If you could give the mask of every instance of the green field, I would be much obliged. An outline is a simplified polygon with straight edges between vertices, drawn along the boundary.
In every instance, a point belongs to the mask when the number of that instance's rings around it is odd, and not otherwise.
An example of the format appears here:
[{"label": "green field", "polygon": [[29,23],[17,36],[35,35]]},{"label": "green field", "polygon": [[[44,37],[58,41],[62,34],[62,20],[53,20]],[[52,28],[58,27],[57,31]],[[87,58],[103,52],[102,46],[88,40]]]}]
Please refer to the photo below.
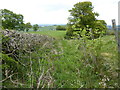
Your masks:
[{"label": "green field", "polygon": [[41,31],[36,31],[38,32],[31,31],[28,33],[33,33],[37,34],[46,35],[53,37],[57,39],[63,39],[65,35],[66,31],[61,31],[49,30],[43,31],[45,30]]}]

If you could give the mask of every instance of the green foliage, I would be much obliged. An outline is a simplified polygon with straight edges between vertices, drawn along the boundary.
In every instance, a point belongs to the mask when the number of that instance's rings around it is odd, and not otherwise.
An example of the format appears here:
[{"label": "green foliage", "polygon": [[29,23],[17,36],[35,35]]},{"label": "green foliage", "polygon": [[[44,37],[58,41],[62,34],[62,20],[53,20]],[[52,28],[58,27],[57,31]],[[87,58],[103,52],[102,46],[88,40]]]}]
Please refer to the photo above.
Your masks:
[{"label": "green foliage", "polygon": [[73,35],[73,31],[72,28],[70,24],[68,24],[67,30],[66,34],[64,38],[67,39],[71,39],[71,36],[75,36]]},{"label": "green foliage", "polygon": [[39,29],[39,25],[38,24],[34,24],[36,25],[33,25],[33,30],[36,31]]},{"label": "green foliage", "polygon": [[[16,40],[14,35],[6,36],[8,35],[2,36],[2,53],[0,53],[2,56],[2,76],[3,74],[2,80],[3,78],[2,83],[3,87],[10,88],[64,88],[119,88],[118,83],[118,60],[117,56],[116,43],[113,36],[106,36],[102,37],[104,33],[105,35],[106,26],[105,28],[106,23],[105,22],[100,20],[96,20],[94,23],[93,31],[89,31],[91,30],[90,25],[85,25],[85,27],[78,27],[79,25],[78,24],[74,25],[68,24],[67,30],[68,30],[66,34],[67,34],[66,38],[76,38],[83,37],[78,40],[77,39],[73,40],[64,40],[63,37],[65,35],[65,31],[48,31],[31,32],[29,33],[34,33],[51,36],[57,39],[53,41],[49,39],[47,40],[49,41],[43,42],[48,38],[37,38],[37,35],[33,35],[32,38],[36,38],[39,41],[34,43],[35,39],[30,40],[31,39],[26,39],[29,41],[25,41],[24,38],[30,38],[30,36],[27,37],[27,33],[18,39]],[[12,41],[16,41],[14,40],[18,41],[10,44],[16,47],[14,48],[9,46],[11,40]],[[94,36],[92,37],[98,37],[100,38],[88,40],[93,34]],[[30,28],[30,23],[27,23],[25,27]],[[18,48],[15,44],[13,43],[18,43]],[[18,34],[17,33],[17,37],[22,36]],[[38,29],[34,28],[35,31],[39,30]],[[79,7],[79,5],[78,5],[74,7]],[[33,27],[38,27],[38,25],[37,25]],[[88,6],[91,5],[89,2]],[[30,42],[33,43],[31,46]],[[78,32],[73,32],[76,30]],[[19,48],[20,46],[22,49]],[[75,26],[78,25],[77,27]],[[23,43],[26,42],[25,44]]]},{"label": "green foliage", "polygon": [[[4,74],[3,80],[7,77],[5,72],[10,70],[10,73],[8,73],[8,76],[14,74],[16,75],[11,76],[11,79],[7,79],[3,82],[3,86],[7,87],[8,88],[12,87],[25,88],[38,88],[36,87],[45,88],[113,88],[117,88],[118,87],[117,78],[117,73],[116,71],[118,67],[117,66],[117,57],[116,59],[117,54],[116,47],[116,43],[113,36],[105,36],[97,39],[91,40],[88,39],[85,34],[86,33],[86,29],[84,29],[82,33],[82,39],[78,40],[63,40],[57,39],[53,42],[51,42],[52,44],[51,46],[46,43],[43,46],[39,44],[34,44],[34,50],[29,50],[32,48],[24,48],[24,53],[21,49],[17,55],[13,54],[15,53],[2,53],[4,63],[3,64],[3,76]],[[10,37],[6,37],[6,40],[4,37],[3,41],[4,43],[9,41]],[[17,59],[13,58],[14,55],[17,56]],[[8,46],[4,45],[3,50]],[[16,80],[16,83],[12,83],[15,82]]]},{"label": "green foliage", "polygon": [[[80,40],[65,40],[59,41],[59,47],[61,47],[61,50],[58,51],[63,51],[59,59],[55,60],[54,65],[56,67],[53,75],[54,75],[55,81],[55,87],[64,88],[103,88],[114,87],[118,87],[117,78],[117,76],[113,77],[118,73],[115,71],[114,72],[116,66],[114,65],[111,66],[112,63],[117,61],[117,52],[115,48],[116,46],[116,42],[113,41],[113,38],[109,39],[111,37],[105,36],[107,37],[92,40],[88,40],[85,35],[84,39]],[[114,56],[110,56],[110,57],[104,55],[104,52],[110,53]],[[114,59],[113,61],[111,57],[115,58]],[[112,50],[116,53],[112,53],[113,51]],[[105,48],[108,47],[109,49]],[[114,66],[114,70],[113,68]],[[116,86],[115,84],[116,82]],[[117,66],[117,63],[116,64]]]},{"label": "green foliage", "polygon": [[26,32],[28,32],[31,27],[32,29],[32,26],[30,22],[26,23],[25,26]]},{"label": "green foliage", "polygon": [[[81,33],[82,38],[73,40],[71,40],[61,39],[65,36],[65,31],[47,31],[31,32],[29,33],[34,33],[51,36],[56,38],[54,42],[49,40],[45,42],[43,42],[46,38],[37,38],[37,36],[33,35],[32,38],[34,38],[41,41],[43,41],[39,43],[38,42],[34,42],[35,40],[34,39],[32,41],[28,39],[24,45],[25,40],[24,40],[20,43],[19,43],[23,38],[30,38],[31,35],[27,37],[27,33],[25,33],[25,37],[23,34],[21,38],[16,40],[14,36],[18,37],[21,36],[21,35],[17,34],[13,35],[8,35],[2,36],[2,73],[3,77],[1,78],[3,79],[2,84],[4,87],[11,88],[16,88],[14,87],[21,88],[53,88],[118,88],[118,62],[116,46],[117,46],[114,36],[107,36],[101,37],[103,35],[101,32],[99,38],[90,40],[87,38],[92,34],[90,33],[85,34],[88,32],[89,28],[87,27],[82,30]],[[14,43],[18,43],[18,47],[14,48],[9,46],[11,41],[17,41],[11,44],[12,45],[14,46]],[[33,44],[33,45],[30,44],[29,42],[34,43]],[[29,47],[29,43],[31,46],[32,47]],[[11,32],[10,34],[15,34]]]},{"label": "green foliage", "polygon": [[56,28],[56,30],[66,30],[66,28],[67,27],[63,26],[58,25]]},{"label": "green foliage", "polygon": [[93,11],[93,7],[91,2],[80,2],[76,4],[75,3],[74,8],[71,9],[73,10],[69,10],[70,13],[72,17],[70,19],[69,17],[70,24],[75,24],[76,26],[80,26],[79,25],[83,28],[87,26],[85,25],[90,25],[91,28],[93,23],[96,19],[95,16],[98,16],[98,14],[94,12]]},{"label": "green foliage", "polygon": [[98,38],[101,34],[105,35],[107,31],[107,26],[106,28],[107,25],[105,21],[103,20],[98,20],[94,21],[96,22],[93,29],[93,34],[95,38]]},{"label": "green foliage", "polygon": [[11,11],[6,9],[2,9],[2,25],[4,29],[8,29],[17,30],[24,30],[23,16],[24,15],[14,13]]},{"label": "green foliage", "polygon": [[2,65],[2,69],[7,68],[12,70],[16,68],[17,68],[17,64],[16,66],[17,62],[18,61],[16,61],[12,58],[10,57],[6,54],[2,54],[2,63],[3,61]]},{"label": "green foliage", "polygon": [[[108,51],[104,46],[106,46],[105,42],[104,41],[105,41],[110,44],[110,43],[105,40],[103,41],[103,39],[101,37],[97,39],[88,40],[86,35],[85,34],[85,29],[82,34],[83,34],[82,37],[83,37],[80,41],[81,45],[80,43],[79,49],[81,50],[81,48],[83,53],[82,54],[84,61],[84,62],[86,65],[90,65],[90,68],[91,66],[93,71],[96,75],[95,76],[97,75],[98,79],[96,80],[100,82],[99,83],[97,86],[102,87],[109,87],[111,83],[114,87],[118,87],[117,85],[119,84],[116,82],[117,80],[117,76],[116,74],[115,79],[113,73],[115,73],[114,74],[118,72],[115,72],[110,73],[112,68],[110,63],[110,61],[108,65],[108,58],[106,59],[104,55],[107,54],[103,52],[107,52],[108,56],[111,51],[112,53],[113,47],[110,52],[109,50],[109,54]],[[114,53],[112,57],[114,57],[116,61],[117,59],[117,51],[115,51],[115,54]],[[118,84],[116,84],[112,83],[115,82]],[[112,42],[110,41],[112,45],[113,41]],[[102,36],[102,34],[99,35]],[[115,41],[114,45],[116,43]],[[114,49],[115,50],[115,46]],[[94,75],[93,73],[92,75]],[[116,68],[117,70],[117,67]]]},{"label": "green foliage", "polygon": [[[3,46],[2,51],[2,67],[3,71],[2,76],[3,74],[3,80],[2,85],[6,87],[26,87],[24,88],[30,87],[28,88],[32,87],[33,83],[35,88],[37,85],[36,81],[37,82],[40,76],[40,75],[42,72],[43,67],[46,67],[46,68],[44,68],[46,73],[47,69],[47,65],[46,57],[47,59],[46,54],[50,54],[50,49],[49,51],[50,46],[49,44],[49,47],[45,46],[43,46],[36,44],[37,42],[34,43],[34,50],[31,51],[31,48],[29,48],[25,46],[19,45],[21,46],[17,47],[17,45],[16,44],[17,50],[16,48],[12,49],[10,49],[14,47],[14,46],[12,43],[13,47],[8,45],[9,44],[10,44],[11,39],[15,38],[13,37],[9,37],[6,35],[5,37],[3,34],[2,43]],[[22,46],[22,49],[19,48],[20,47]],[[45,84],[47,82],[46,80]],[[18,42],[13,42],[16,43]],[[20,44],[19,42],[18,44]]]},{"label": "green foliage", "polygon": [[91,2],[80,2],[76,4],[73,6],[75,7],[70,10],[69,11],[71,15],[72,16],[68,18],[69,21],[67,25],[68,28],[67,29],[66,37],[64,38],[72,38],[73,36],[78,38],[82,36],[81,35],[82,30],[86,29],[84,28],[88,29],[86,33],[86,34],[90,32],[93,34],[94,38],[97,38],[101,35],[97,33],[105,33],[107,28],[106,29],[106,24],[104,20],[98,20],[97,21],[96,16],[100,16],[98,15],[100,14],[93,12],[93,7]]}]

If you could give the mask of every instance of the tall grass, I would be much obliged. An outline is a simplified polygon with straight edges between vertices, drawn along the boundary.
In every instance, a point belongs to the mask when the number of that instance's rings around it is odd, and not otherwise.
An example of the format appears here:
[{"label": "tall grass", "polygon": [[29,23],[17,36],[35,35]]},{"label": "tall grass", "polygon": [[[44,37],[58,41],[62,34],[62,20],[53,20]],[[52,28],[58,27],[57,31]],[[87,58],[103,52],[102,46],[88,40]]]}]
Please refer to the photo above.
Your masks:
[{"label": "tall grass", "polygon": [[7,63],[3,64],[6,66],[1,68],[5,71],[4,74],[3,72],[4,76],[3,78],[7,78],[5,76],[6,70],[11,72],[7,74],[18,73],[3,82],[3,86],[10,88],[12,87],[29,88],[116,88],[118,87],[118,83],[117,79],[118,77],[117,73],[118,74],[117,70],[118,70],[117,64],[118,62],[116,44],[115,38],[113,35],[101,37],[97,39],[91,40],[87,40],[83,39],[79,40],[66,40],[62,39],[65,33],[65,31],[40,31],[36,32],[28,32],[30,33],[41,34],[51,36],[57,39],[52,42],[51,40],[51,45],[45,43],[43,46],[38,45],[34,47],[34,50],[27,53],[19,51],[19,54],[17,59],[20,62],[16,61],[13,57],[11,57],[7,54],[3,54],[3,61]]}]

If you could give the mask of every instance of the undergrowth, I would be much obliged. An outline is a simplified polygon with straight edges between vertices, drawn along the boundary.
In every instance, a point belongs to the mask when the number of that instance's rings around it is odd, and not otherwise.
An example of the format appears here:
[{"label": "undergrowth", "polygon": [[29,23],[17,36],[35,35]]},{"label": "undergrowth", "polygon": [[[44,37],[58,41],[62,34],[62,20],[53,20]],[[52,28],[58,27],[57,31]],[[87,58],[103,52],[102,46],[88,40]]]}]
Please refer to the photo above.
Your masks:
[{"label": "undergrowth", "polygon": [[[5,52],[6,51],[2,51],[2,71],[3,76],[2,85],[5,88],[57,88],[119,88],[117,78],[118,78],[117,71],[118,67],[117,66],[117,59],[116,41],[114,40],[114,36],[105,36],[97,39],[89,40],[85,38],[84,39],[76,40],[62,40],[64,39],[59,40],[57,39],[53,41],[51,41],[52,45],[53,46],[38,46],[40,45],[35,46],[33,51],[29,50],[29,47],[26,52],[19,50],[16,52],[20,52],[15,56],[10,54]],[[4,37],[2,43],[5,44],[9,39],[8,37]],[[7,49],[7,46],[2,47]]]}]

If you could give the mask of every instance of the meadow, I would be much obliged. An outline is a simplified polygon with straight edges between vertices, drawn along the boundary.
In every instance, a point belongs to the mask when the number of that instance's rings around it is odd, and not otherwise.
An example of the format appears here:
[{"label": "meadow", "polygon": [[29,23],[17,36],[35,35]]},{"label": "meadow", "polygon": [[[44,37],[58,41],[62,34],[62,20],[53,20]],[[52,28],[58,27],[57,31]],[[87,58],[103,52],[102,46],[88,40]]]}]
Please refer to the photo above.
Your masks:
[{"label": "meadow", "polygon": [[38,32],[31,31],[27,33],[31,33],[38,34],[45,35],[58,39],[63,39],[66,33],[66,31],[62,31],[50,30],[44,30],[46,31],[42,30],[43,31],[36,31]]},{"label": "meadow", "polygon": [[84,88],[89,87],[99,88],[108,87],[112,88],[113,87],[117,87],[117,77],[118,73],[117,72],[118,66],[117,49],[117,45],[115,39],[114,32],[112,31],[108,31],[107,35],[106,35],[103,37],[93,40],[87,40],[85,44],[84,44],[82,40],[77,40],[79,39],[73,40],[68,40],[64,39],[65,33],[65,31],[55,31],[45,30],[47,31],[29,32],[31,33],[40,34],[50,36],[56,38],[57,49],[62,53],[57,56],[55,54],[55,57],[60,57],[55,59],[56,61],[52,62],[55,64],[56,70],[54,73],[55,73],[54,78],[56,78],[56,82],[54,83],[58,86],[56,87],[63,87],[63,88],[67,87],[71,88],[72,87],[76,88],[79,87]]}]

